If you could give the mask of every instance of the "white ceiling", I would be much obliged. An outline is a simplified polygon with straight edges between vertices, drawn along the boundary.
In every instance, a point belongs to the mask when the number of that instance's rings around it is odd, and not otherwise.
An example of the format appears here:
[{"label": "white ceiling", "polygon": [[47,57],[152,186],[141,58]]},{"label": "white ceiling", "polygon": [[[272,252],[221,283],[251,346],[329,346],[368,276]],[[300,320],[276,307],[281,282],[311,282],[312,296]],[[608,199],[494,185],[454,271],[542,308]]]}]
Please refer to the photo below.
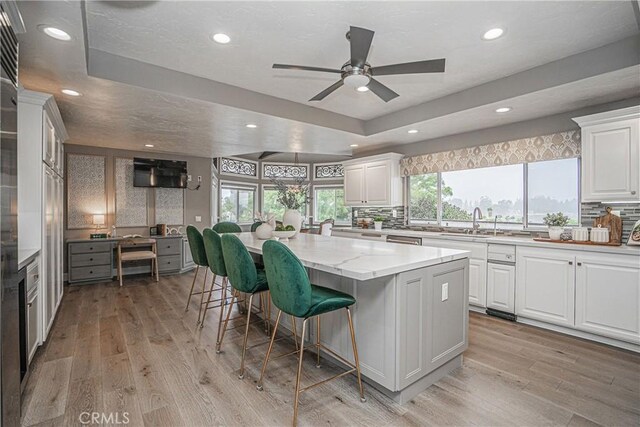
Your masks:
[{"label": "white ceiling", "polygon": [[[72,143],[138,150],[146,143],[156,144],[156,151],[206,156],[235,155],[265,151],[293,151],[347,155],[351,153],[350,143],[364,148],[406,143],[538,117],[637,95],[640,91],[638,62],[630,66],[519,93],[515,96],[495,97],[477,102],[461,102],[441,114],[416,114],[430,106],[439,107],[445,98],[458,96],[488,82],[501,82],[504,77],[612,43],[639,33],[630,2],[174,2],[87,2],[86,28],[80,2],[23,2],[19,4],[28,32],[21,36],[21,82],[26,88],[55,94]],[[306,100],[335,81],[335,76],[318,73],[271,70],[273,61],[339,68],[347,59],[349,50],[344,35],[350,24],[376,30],[369,61],[374,65],[447,57],[447,72],[441,75],[384,76],[379,79],[401,95],[387,105],[370,93],[359,94],[344,87],[318,104]],[[148,86],[124,84],[125,78],[98,78],[88,75],[86,49],[100,51],[288,100],[262,97],[267,107],[271,101],[275,110],[251,108],[251,92],[243,92],[244,108],[222,99],[217,91],[203,85],[202,93],[187,97],[172,79]],[[41,24],[54,25],[70,33],[74,39],[66,44],[49,38],[36,28]],[[506,27],[506,36],[493,42],[481,41],[483,31],[494,26]],[[229,45],[217,45],[208,38],[212,32],[225,32],[233,38]],[[394,123],[374,132],[358,131],[394,115]],[[492,110],[508,101],[514,112],[497,116]],[[83,92],[83,97],[72,98],[59,93],[66,86]],[[411,126],[421,130],[416,136],[405,133]],[[258,129],[245,129],[245,123],[258,123]],[[85,46],[85,28],[90,45]]]}]

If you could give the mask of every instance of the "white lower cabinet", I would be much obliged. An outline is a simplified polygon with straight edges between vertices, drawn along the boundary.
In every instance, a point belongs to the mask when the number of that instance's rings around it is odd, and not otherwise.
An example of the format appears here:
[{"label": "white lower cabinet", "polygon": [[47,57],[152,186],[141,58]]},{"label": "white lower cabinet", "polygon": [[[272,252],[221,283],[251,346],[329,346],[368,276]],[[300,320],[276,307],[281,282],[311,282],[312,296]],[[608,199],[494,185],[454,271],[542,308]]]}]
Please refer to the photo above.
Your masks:
[{"label": "white lower cabinet", "polygon": [[575,327],[580,330],[640,344],[640,260],[633,256],[618,256],[601,254],[597,256],[591,255],[581,255],[576,258],[576,288]]},{"label": "white lower cabinet", "polygon": [[490,262],[487,265],[487,307],[498,310],[510,313],[515,313],[515,279],[516,269],[515,265],[501,264]]},{"label": "white lower cabinet", "polygon": [[560,325],[572,327],[574,323],[575,258],[572,252],[566,251],[518,247],[517,252],[516,310],[516,315]]}]

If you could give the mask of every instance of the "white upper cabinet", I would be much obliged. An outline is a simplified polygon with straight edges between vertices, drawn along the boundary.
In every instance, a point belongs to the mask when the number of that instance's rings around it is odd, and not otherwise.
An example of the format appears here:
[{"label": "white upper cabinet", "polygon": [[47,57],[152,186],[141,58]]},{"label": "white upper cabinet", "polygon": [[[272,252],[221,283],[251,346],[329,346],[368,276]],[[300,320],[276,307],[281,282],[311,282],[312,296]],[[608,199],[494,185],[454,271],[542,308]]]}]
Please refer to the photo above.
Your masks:
[{"label": "white upper cabinet", "polygon": [[582,132],[582,201],[640,201],[640,105],[628,108],[576,118],[572,119],[581,126]]},{"label": "white upper cabinet", "polygon": [[351,160],[343,163],[345,172],[344,184],[345,192],[345,205],[350,206],[397,206],[402,204],[402,182],[399,164],[402,155],[394,153]]}]

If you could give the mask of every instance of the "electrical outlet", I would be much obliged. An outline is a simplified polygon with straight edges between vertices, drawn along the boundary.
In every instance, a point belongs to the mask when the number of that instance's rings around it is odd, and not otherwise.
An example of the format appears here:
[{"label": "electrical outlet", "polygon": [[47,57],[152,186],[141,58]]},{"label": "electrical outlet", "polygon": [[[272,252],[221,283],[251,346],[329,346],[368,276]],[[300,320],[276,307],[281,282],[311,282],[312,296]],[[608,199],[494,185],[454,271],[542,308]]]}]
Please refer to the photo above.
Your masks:
[{"label": "electrical outlet", "polygon": [[443,284],[442,285],[442,294],[441,298],[443,302],[444,301],[448,300],[448,282]]},{"label": "electrical outlet", "polygon": [[197,179],[198,183],[201,183],[202,181],[202,176],[198,176]]},{"label": "electrical outlet", "polygon": [[196,221],[198,223],[202,221],[202,217],[200,216],[195,216],[195,223]]},{"label": "electrical outlet", "polygon": [[397,218],[397,209],[392,209],[392,216],[393,218]]},{"label": "electrical outlet", "polygon": [[359,214],[359,211],[357,210],[355,210],[354,213],[355,218],[358,218]]},{"label": "electrical outlet", "polygon": [[187,180],[188,182],[192,182],[192,175],[187,175]]}]

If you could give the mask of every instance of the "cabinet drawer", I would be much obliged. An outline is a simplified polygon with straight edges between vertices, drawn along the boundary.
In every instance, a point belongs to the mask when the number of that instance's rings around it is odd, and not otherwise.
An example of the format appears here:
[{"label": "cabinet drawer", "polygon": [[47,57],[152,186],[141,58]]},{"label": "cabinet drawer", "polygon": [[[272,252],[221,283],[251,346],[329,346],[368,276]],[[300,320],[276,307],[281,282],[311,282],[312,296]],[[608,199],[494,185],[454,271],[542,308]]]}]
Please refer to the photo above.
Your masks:
[{"label": "cabinet drawer", "polygon": [[111,253],[107,252],[103,252],[99,253],[79,254],[71,256],[71,268],[80,267],[92,266],[107,265],[111,265]]},{"label": "cabinet drawer", "polygon": [[158,257],[158,271],[161,272],[175,271],[180,270],[181,266],[181,259],[180,255],[173,255],[169,256],[162,256]]},{"label": "cabinet drawer", "polygon": [[71,254],[95,253],[104,252],[109,252],[113,246],[111,242],[84,242],[82,243],[73,243],[69,245]]},{"label": "cabinet drawer", "polygon": [[157,239],[157,251],[159,256],[170,255],[179,255],[181,251],[182,239],[175,238],[177,239]]},{"label": "cabinet drawer", "polygon": [[102,266],[97,266],[81,267],[71,268],[71,281],[76,281],[93,280],[111,278],[111,265],[100,265]]}]

